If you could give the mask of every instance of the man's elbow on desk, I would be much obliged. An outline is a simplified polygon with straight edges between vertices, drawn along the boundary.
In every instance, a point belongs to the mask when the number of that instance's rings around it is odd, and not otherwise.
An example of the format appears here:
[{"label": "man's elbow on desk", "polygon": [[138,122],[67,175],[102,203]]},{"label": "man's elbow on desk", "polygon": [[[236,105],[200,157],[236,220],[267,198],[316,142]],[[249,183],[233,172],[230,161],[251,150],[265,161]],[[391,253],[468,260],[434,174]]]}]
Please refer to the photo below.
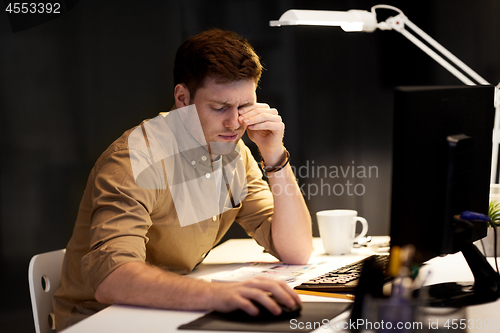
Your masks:
[{"label": "man's elbow on desk", "polygon": [[303,265],[307,264],[309,260],[313,250],[312,243],[312,239],[310,245],[306,245],[301,247],[297,247],[293,249],[289,249],[280,251],[278,250],[281,259],[284,263],[292,265]]},{"label": "man's elbow on desk", "polygon": [[310,253],[309,255],[298,256],[288,259],[283,259],[283,262],[287,264],[294,265],[306,265],[308,262],[310,257]]},{"label": "man's elbow on desk", "polygon": [[288,264],[302,265],[307,264],[313,251],[312,233],[310,220],[304,218],[303,220],[308,221],[305,223],[298,223],[294,224],[276,223],[277,220],[274,221],[272,228],[272,237],[275,248],[281,261]]}]

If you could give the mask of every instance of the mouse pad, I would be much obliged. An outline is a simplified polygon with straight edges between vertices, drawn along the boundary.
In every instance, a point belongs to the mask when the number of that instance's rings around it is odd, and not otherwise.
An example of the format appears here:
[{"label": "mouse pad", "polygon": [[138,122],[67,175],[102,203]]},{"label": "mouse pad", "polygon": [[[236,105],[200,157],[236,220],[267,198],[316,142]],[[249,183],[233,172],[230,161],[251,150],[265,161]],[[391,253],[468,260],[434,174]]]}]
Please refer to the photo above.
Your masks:
[{"label": "mouse pad", "polygon": [[262,332],[309,332],[320,327],[346,310],[353,302],[302,302],[302,312],[297,317],[277,320],[276,319],[266,320],[254,318],[245,321],[232,319],[226,315],[215,312],[211,312],[189,323],[179,326],[178,329],[195,330],[224,331],[239,331]]}]

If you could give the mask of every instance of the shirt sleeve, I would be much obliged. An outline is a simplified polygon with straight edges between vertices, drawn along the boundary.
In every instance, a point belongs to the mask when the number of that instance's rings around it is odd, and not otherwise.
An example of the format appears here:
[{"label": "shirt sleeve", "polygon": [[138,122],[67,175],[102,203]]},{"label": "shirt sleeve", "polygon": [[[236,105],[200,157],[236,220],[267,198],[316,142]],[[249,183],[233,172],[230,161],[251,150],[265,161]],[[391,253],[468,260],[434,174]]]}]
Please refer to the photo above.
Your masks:
[{"label": "shirt sleeve", "polygon": [[272,224],[272,218],[274,211],[274,203],[272,193],[267,182],[263,180],[262,172],[247,146],[241,144],[241,153],[245,162],[248,190],[248,194],[242,202],[241,208],[236,218],[236,222],[240,224],[249,236],[255,239],[256,242],[265,249],[265,251],[280,259],[279,255],[273,243],[271,228]]},{"label": "shirt sleeve", "polygon": [[[123,264],[134,261],[144,262],[146,258],[146,245],[148,241],[147,232],[152,223],[150,215],[161,191],[142,188],[136,184],[131,168],[128,149],[117,149],[109,153],[93,171],[93,186],[90,193],[92,204],[90,215],[90,237],[89,252],[82,258],[81,267],[85,282],[89,284],[95,292],[98,286],[110,273]],[[155,168],[150,168],[147,172],[151,172],[154,178]]]}]

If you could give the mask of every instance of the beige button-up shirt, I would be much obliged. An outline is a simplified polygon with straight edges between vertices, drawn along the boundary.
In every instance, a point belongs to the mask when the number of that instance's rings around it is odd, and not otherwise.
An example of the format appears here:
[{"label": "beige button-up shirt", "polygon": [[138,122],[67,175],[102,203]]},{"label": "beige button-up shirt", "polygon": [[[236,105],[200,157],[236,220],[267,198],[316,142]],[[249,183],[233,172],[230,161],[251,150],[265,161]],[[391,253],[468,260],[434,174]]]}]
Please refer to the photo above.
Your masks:
[{"label": "beige button-up shirt", "polygon": [[[68,244],[63,266],[60,287],[53,298],[57,330],[63,329],[107,307],[94,299],[95,290],[105,277],[122,264],[134,261],[145,262],[182,275],[190,272],[221,239],[235,220],[268,252],[277,256],[271,237],[271,224],[273,212],[273,199],[268,185],[262,178],[262,173],[246,145],[240,140],[234,153],[222,156],[222,166],[229,166],[237,160],[239,167],[230,168],[222,178],[220,193],[219,207],[197,223],[182,224],[179,219],[182,210],[191,207],[194,211],[201,206],[200,198],[213,199],[211,193],[203,193],[204,181],[214,181],[212,164],[205,146],[186,149],[194,138],[187,136],[183,121],[174,111],[149,120],[126,132],[101,155],[91,172],[83,196],[72,236]],[[149,134],[147,124],[164,117],[166,126],[162,123],[161,137],[179,149],[178,153],[155,160],[148,144]],[[174,199],[169,181],[176,182],[175,186],[199,182],[201,189],[191,197],[186,191],[193,192],[193,186],[178,189]],[[134,157],[140,156],[151,166],[138,174],[132,167]],[[143,131],[146,145],[136,144],[128,138],[139,130]],[[244,178],[246,187],[239,184]]]}]

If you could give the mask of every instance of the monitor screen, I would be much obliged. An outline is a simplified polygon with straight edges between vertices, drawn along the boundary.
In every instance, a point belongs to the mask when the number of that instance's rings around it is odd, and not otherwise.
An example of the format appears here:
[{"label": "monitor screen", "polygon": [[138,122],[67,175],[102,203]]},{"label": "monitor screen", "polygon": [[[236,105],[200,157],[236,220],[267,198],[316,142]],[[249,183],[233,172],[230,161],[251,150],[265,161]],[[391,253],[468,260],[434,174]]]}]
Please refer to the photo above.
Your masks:
[{"label": "monitor screen", "polygon": [[391,215],[391,246],[413,244],[416,250],[415,258],[418,263],[439,255],[453,253],[458,250],[454,243],[451,226],[453,216],[467,210],[487,214],[488,210],[492,145],[492,134],[494,122],[494,86],[461,86],[457,87],[400,87],[395,89],[393,147],[393,155]]}]

